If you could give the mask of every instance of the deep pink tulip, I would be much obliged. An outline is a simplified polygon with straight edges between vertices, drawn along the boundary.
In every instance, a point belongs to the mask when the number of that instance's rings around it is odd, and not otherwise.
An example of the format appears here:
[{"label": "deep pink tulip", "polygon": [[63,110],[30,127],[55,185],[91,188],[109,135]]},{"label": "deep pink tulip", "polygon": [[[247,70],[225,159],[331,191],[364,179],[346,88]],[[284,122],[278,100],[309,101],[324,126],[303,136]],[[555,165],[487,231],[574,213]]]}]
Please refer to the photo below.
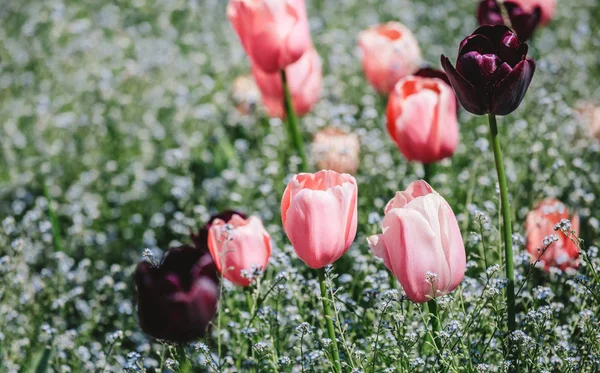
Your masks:
[{"label": "deep pink tulip", "polygon": [[422,60],[419,46],[416,39],[410,30],[398,22],[390,22],[385,24],[374,26],[361,32],[358,37],[358,43],[362,53],[362,63],[364,72],[367,79],[380,94],[387,94],[392,90],[396,82],[418,70]]},{"label": "deep pink tulip", "polygon": [[271,246],[270,237],[259,218],[253,216],[247,219],[237,214],[232,214],[230,218],[226,220],[218,218],[212,221],[208,233],[208,247],[216,265],[222,276],[239,286],[249,286],[251,282],[249,277],[243,275],[244,270],[251,274],[254,268],[266,269],[271,253]]},{"label": "deep pink tulip", "polygon": [[399,81],[389,96],[387,110],[387,128],[390,135],[404,156],[411,161],[418,161],[425,164],[436,162],[453,154],[458,143],[459,131],[456,113],[456,98],[451,87],[441,79],[416,76],[409,76]]},{"label": "deep pink tulip", "polygon": [[357,228],[357,184],[355,178],[348,174],[341,174],[334,171],[324,170],[314,174],[304,173],[297,174],[287,186],[283,195],[281,205],[281,212],[283,227],[299,258],[313,269],[321,268],[334,262],[344,254],[352,243],[355,237]]},{"label": "deep pink tulip", "polygon": [[[315,49],[311,48],[296,62],[285,69],[290,92],[294,109],[297,115],[303,115],[309,112],[318,100],[321,92],[322,74],[322,66],[321,59]],[[255,80],[261,92],[263,103],[270,117],[285,118],[285,113],[283,100],[284,94],[280,73],[267,74],[254,65],[252,71]]]},{"label": "deep pink tulip", "polygon": [[423,180],[411,183],[405,191],[396,193],[395,197],[389,201],[385,209],[385,216],[382,222],[383,233],[369,237],[368,242],[374,254],[383,259],[386,266],[400,282],[408,298],[415,302],[423,303],[435,297],[448,294],[459,285],[463,278],[466,266],[466,254],[461,234],[455,215],[447,202]]},{"label": "deep pink tulip", "polygon": [[307,15],[304,0],[230,0],[227,9],[227,15],[229,20],[239,37],[244,49],[254,64],[267,73],[274,73],[297,61],[310,48],[311,44]]}]

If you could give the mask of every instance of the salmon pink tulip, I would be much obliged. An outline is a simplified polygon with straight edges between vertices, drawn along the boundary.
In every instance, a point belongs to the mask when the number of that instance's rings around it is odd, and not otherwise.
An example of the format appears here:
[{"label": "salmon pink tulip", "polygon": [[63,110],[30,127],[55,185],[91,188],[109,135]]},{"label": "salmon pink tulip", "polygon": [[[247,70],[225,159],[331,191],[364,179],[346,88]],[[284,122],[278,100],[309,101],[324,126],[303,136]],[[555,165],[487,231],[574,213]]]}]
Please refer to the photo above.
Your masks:
[{"label": "salmon pink tulip", "polygon": [[239,286],[250,286],[251,278],[243,272],[251,274],[255,268],[266,269],[271,253],[271,246],[270,237],[259,218],[253,216],[247,219],[239,214],[233,213],[229,219],[216,218],[211,222],[208,232],[208,248],[222,276]]},{"label": "salmon pink tulip", "polygon": [[416,76],[409,76],[399,81],[389,96],[387,110],[387,127],[390,135],[404,156],[410,161],[418,161],[425,164],[436,162],[453,154],[458,144],[459,131],[456,113],[456,98],[451,87],[441,79]]},{"label": "salmon pink tulip", "polygon": [[395,197],[385,206],[385,216],[382,222],[383,233],[369,237],[368,242],[374,254],[383,259],[386,266],[400,282],[408,298],[415,302],[422,303],[439,296],[448,294],[460,284],[464,276],[466,265],[466,254],[461,234],[455,215],[447,202],[424,181],[415,181],[405,191],[396,193]]},{"label": "salmon pink tulip", "polygon": [[[311,48],[302,58],[285,69],[292,102],[296,115],[303,115],[309,112],[318,100],[321,92],[322,74],[322,66],[321,59],[315,49]],[[284,103],[284,92],[280,73],[267,74],[257,66],[253,65],[252,72],[255,80],[261,92],[263,103],[269,116],[280,118],[285,118]]]},{"label": "salmon pink tulip", "polygon": [[[547,272],[552,266],[564,270],[571,268],[576,269],[579,265],[579,250],[576,244],[572,241],[573,236],[568,237],[565,233],[559,231],[555,232],[555,226],[565,219],[570,219],[570,230],[579,231],[579,219],[577,215],[571,217],[567,208],[563,203],[555,199],[546,199],[537,205],[537,207],[528,214],[526,220],[526,224],[527,240],[526,247],[531,256],[531,261],[535,263],[537,260]],[[558,239],[557,241],[545,239],[555,234]]]},{"label": "salmon pink tulip", "polygon": [[283,227],[299,258],[313,269],[321,268],[333,263],[345,253],[355,238],[357,227],[357,184],[355,178],[348,174],[341,174],[334,171],[324,170],[314,174],[302,173],[295,175],[286,188],[282,198],[281,207],[281,212]]},{"label": "salmon pink tulip", "polygon": [[227,7],[227,15],[253,65],[257,65],[261,70],[267,73],[275,73],[300,59],[300,58],[311,46],[308,20],[304,0],[231,0]]},{"label": "salmon pink tulip", "polygon": [[418,70],[422,60],[420,48],[415,37],[407,27],[397,22],[390,22],[385,24],[374,26],[360,33],[358,43],[362,53],[362,61],[363,69],[367,79],[380,94],[387,94],[392,90],[396,82]]}]

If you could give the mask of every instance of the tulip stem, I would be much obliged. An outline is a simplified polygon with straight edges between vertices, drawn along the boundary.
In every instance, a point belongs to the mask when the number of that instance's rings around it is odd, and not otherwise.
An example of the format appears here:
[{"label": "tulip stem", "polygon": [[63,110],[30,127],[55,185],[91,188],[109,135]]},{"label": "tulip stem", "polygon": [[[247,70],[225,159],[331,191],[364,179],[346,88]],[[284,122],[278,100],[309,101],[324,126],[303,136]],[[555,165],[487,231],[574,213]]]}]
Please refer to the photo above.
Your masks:
[{"label": "tulip stem", "polygon": [[508,197],[508,193],[507,184],[497,126],[496,118],[494,114],[488,114],[491,140],[495,161],[500,190],[500,195],[503,220],[503,233],[505,260],[506,276],[508,280],[506,292],[507,299],[508,325],[509,332],[515,330],[516,325],[515,308],[514,275],[512,241],[512,231],[510,203]]},{"label": "tulip stem", "polygon": [[337,373],[341,373],[342,371],[340,361],[339,352],[337,344],[333,322],[332,317],[332,313],[330,308],[329,299],[327,293],[327,289],[325,281],[325,270],[326,269],[322,268],[317,269],[320,286],[321,295],[324,311],[327,327],[330,340],[331,338],[333,357],[334,371]]},{"label": "tulip stem", "polygon": [[187,373],[191,372],[192,367],[190,359],[189,359],[185,350],[185,346],[183,345],[178,345],[176,348],[176,352],[177,358],[179,365],[179,370],[177,370],[181,373]]},{"label": "tulip stem", "polygon": [[499,8],[504,24],[511,29],[513,29],[508,11],[506,7],[505,2],[504,0],[496,0],[496,2]]},{"label": "tulip stem", "polygon": [[430,320],[434,342],[438,350],[438,354],[440,351],[441,353],[442,345],[439,334],[441,331],[441,322],[439,314],[439,308],[435,297],[427,302],[428,310],[430,316]]},{"label": "tulip stem", "polygon": [[435,174],[435,164],[433,163],[429,163],[425,164],[424,162],[423,166],[424,170],[424,179],[427,183],[431,184],[431,181],[433,177]]},{"label": "tulip stem", "polygon": [[301,160],[300,171],[304,172],[308,171],[307,166],[306,158],[303,145],[303,141],[299,129],[297,117],[294,110],[285,70],[281,69],[281,77],[284,93],[284,107],[286,115],[286,119],[288,127],[288,131],[290,139],[297,152],[297,153]]}]

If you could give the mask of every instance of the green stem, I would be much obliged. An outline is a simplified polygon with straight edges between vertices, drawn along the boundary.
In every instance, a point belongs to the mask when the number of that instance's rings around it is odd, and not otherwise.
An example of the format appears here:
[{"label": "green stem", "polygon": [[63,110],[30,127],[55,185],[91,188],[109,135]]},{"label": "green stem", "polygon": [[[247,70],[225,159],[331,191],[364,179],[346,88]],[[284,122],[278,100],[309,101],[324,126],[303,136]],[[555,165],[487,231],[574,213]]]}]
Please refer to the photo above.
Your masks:
[{"label": "green stem", "polygon": [[189,359],[185,350],[185,346],[183,345],[177,345],[176,350],[177,357],[179,364],[179,372],[182,373],[188,373],[192,372],[192,365],[190,359]]},{"label": "green stem", "polygon": [[329,337],[332,343],[334,371],[337,373],[341,373],[342,372],[338,348],[336,339],[329,301],[325,281],[325,272],[324,268],[319,268],[321,269],[317,269],[320,286],[321,295],[326,321]]},{"label": "green stem", "polygon": [[508,325],[509,332],[516,329],[515,305],[514,280],[514,269],[512,243],[512,236],[511,213],[505,172],[503,162],[502,154],[498,132],[496,119],[494,114],[488,114],[491,140],[500,189],[500,196],[502,209],[503,223],[503,233],[505,260],[506,274],[508,281],[506,292],[507,299]]},{"label": "green stem", "polygon": [[[246,301],[248,309],[248,313],[249,312],[251,316],[253,312],[253,306],[251,294],[251,289],[249,288],[244,288],[245,298],[246,296]],[[253,362],[255,359],[255,353],[253,347],[254,343],[254,339],[251,335],[248,340],[248,346],[249,354],[251,357]],[[251,323],[248,325],[251,326]]]},{"label": "green stem", "polygon": [[429,163],[427,164],[423,164],[424,172],[424,179],[427,183],[431,184],[431,181],[432,179],[435,174],[435,164],[433,163]]},{"label": "green stem", "polygon": [[507,9],[504,0],[496,0],[498,6],[500,10],[501,15],[503,19],[504,24],[511,29],[513,29]]},{"label": "green stem", "polygon": [[286,119],[288,126],[288,131],[292,144],[295,148],[301,160],[300,170],[304,172],[308,171],[307,166],[306,158],[303,145],[303,141],[300,132],[296,115],[294,109],[285,71],[282,68],[281,72],[281,76],[284,92],[284,107],[286,115]]},{"label": "green stem", "polygon": [[442,343],[441,343],[439,334],[441,331],[441,323],[439,315],[439,308],[435,298],[427,301],[429,316],[430,314],[430,320],[434,341],[439,353],[442,349]]}]

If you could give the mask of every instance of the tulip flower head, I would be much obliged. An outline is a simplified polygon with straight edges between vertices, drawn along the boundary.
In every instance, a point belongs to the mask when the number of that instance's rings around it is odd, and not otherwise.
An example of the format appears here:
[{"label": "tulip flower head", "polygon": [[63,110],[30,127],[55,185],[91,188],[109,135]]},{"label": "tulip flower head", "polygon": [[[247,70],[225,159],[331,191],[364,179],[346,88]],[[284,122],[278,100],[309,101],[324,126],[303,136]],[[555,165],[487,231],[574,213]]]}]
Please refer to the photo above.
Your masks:
[{"label": "tulip flower head", "polygon": [[[529,39],[538,26],[546,25],[554,15],[556,4],[556,0],[506,0],[504,4],[510,23],[521,41],[525,41]],[[478,7],[476,16],[480,25],[506,25],[501,10],[497,0],[481,0]]]},{"label": "tulip flower head", "polygon": [[507,115],[516,109],[523,99],[531,81],[535,70],[535,61],[526,58],[528,47],[526,43],[521,43],[513,31],[502,25],[492,26],[486,25],[479,28],[461,42],[455,69],[446,56],[441,55],[441,63],[460,102],[467,111],[477,115],[489,114],[500,115]]},{"label": "tulip flower head", "polygon": [[[292,102],[296,114],[303,115],[309,112],[318,100],[321,92],[322,76],[322,64],[321,59],[315,49],[312,46],[298,61],[290,65],[285,69]],[[263,103],[270,117],[285,118],[284,101],[284,91],[280,73],[266,73],[260,69],[257,65],[253,65],[252,69],[252,73],[257,84],[261,92]]]},{"label": "tulip flower head", "polygon": [[527,240],[526,247],[531,257],[531,261],[540,265],[543,269],[547,271],[554,267],[558,268],[564,271],[569,268],[577,269],[579,265],[579,249],[573,240],[577,240],[571,231],[579,231],[579,219],[577,215],[571,217],[567,208],[562,202],[554,199],[546,199],[537,205],[537,207],[528,214],[526,220],[526,224]]},{"label": "tulip flower head", "polygon": [[397,22],[390,22],[382,25],[373,26],[359,34],[358,43],[362,53],[362,63],[364,72],[367,79],[380,94],[388,94],[400,79],[417,71],[422,60],[420,48],[415,37],[407,27]]},{"label": "tulip flower head", "polygon": [[230,0],[227,7],[227,16],[238,36],[244,49],[250,58],[253,64],[266,73],[270,74],[278,72],[298,60],[311,46],[308,21],[304,0]]},{"label": "tulip flower head", "polygon": [[185,245],[180,247],[169,249],[159,266],[145,260],[137,266],[134,277],[137,291],[137,308],[140,326],[144,332],[158,339],[179,343],[183,343],[202,338],[210,322],[214,317],[219,296],[219,282],[217,270],[214,262],[206,247],[197,247],[190,245]]},{"label": "tulip flower head", "polygon": [[266,269],[271,253],[271,246],[270,237],[259,218],[253,216],[246,219],[242,214],[234,213],[227,219],[216,218],[209,223],[208,236],[208,247],[218,269],[224,277],[239,286],[250,286],[253,272],[257,269]]},{"label": "tulip flower head", "polygon": [[358,168],[359,160],[360,143],[357,135],[353,133],[347,133],[339,128],[329,127],[316,133],[313,140],[312,147],[312,156],[316,164],[319,169],[327,169],[342,173],[354,174]]},{"label": "tulip flower head", "polygon": [[239,113],[243,115],[247,115],[254,112],[260,103],[260,91],[252,77],[248,75],[243,75],[238,77],[232,82],[231,89],[231,97]]},{"label": "tulip flower head", "polygon": [[425,164],[436,162],[453,154],[458,143],[459,131],[456,113],[456,99],[451,87],[442,80],[437,78],[429,78],[418,76],[409,76],[399,81],[389,96],[387,108],[387,128],[390,135],[404,156],[410,161],[418,161]]},{"label": "tulip flower head", "polygon": [[384,218],[382,222],[383,233],[369,237],[368,241],[374,255],[383,259],[386,266],[400,282],[408,298],[415,302],[424,303],[436,297],[448,294],[460,284],[464,276],[466,265],[466,255],[462,238],[455,215],[447,202],[423,180],[412,182],[405,191],[396,193],[395,197],[386,204]]},{"label": "tulip flower head", "polygon": [[298,257],[313,269],[321,268],[333,263],[345,253],[352,243],[355,237],[357,228],[357,182],[351,175],[328,170],[323,170],[314,174],[302,173],[295,175],[286,188],[282,198],[281,207],[281,212],[283,227]]}]

